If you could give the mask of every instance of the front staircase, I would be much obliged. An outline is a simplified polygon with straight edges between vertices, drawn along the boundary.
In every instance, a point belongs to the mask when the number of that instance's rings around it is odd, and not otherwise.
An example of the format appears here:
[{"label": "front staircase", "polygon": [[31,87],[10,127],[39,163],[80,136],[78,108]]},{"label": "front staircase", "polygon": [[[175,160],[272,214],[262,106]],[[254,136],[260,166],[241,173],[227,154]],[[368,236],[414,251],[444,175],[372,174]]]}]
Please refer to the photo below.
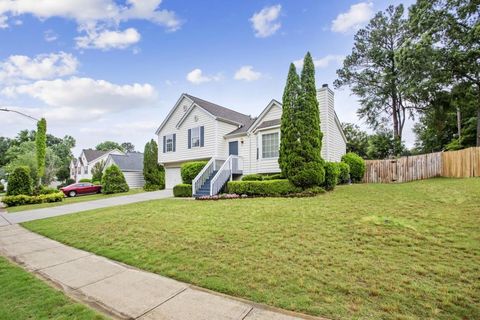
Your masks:
[{"label": "front staircase", "polygon": [[206,196],[210,195],[210,185],[211,181],[214,177],[217,174],[218,170],[216,171],[212,171],[212,172],[201,186],[196,192],[193,196],[195,197]]},{"label": "front staircase", "polygon": [[215,157],[210,159],[210,160],[192,182],[192,194],[195,198],[203,196],[209,196],[218,194],[229,180],[232,180],[234,176],[242,174],[242,166],[241,157],[235,155],[231,155],[226,159],[217,158]]}]

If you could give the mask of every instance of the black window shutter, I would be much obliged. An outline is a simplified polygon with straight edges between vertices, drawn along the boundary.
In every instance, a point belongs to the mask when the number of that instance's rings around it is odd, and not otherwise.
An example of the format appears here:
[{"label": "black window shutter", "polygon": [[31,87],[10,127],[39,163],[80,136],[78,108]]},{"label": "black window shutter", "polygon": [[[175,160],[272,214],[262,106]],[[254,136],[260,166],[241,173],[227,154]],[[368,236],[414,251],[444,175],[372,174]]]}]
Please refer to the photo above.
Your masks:
[{"label": "black window shutter", "polygon": [[166,153],[166,136],[163,136],[163,153]]},{"label": "black window shutter", "polygon": [[176,150],[176,134],[173,134],[173,152],[177,151]]},{"label": "black window shutter", "polygon": [[256,158],[258,161],[259,157],[259,149],[257,146],[256,151]]},{"label": "black window shutter", "polygon": [[191,149],[191,129],[188,129],[188,149]]},{"label": "black window shutter", "polygon": [[204,147],[204,126],[201,126],[200,129],[200,146],[203,147]]}]

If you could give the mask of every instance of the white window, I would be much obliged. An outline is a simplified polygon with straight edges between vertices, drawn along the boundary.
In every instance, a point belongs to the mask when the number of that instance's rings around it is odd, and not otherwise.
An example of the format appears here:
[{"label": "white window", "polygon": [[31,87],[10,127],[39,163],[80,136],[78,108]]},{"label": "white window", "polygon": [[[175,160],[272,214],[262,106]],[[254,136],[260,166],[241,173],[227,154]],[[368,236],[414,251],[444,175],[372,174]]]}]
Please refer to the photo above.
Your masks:
[{"label": "white window", "polygon": [[173,152],[173,143],[174,145],[173,138],[173,134],[169,134],[171,135],[166,135],[166,152]]},{"label": "white window", "polygon": [[81,174],[81,167],[78,167],[77,170],[77,174]]},{"label": "white window", "polygon": [[88,174],[88,166],[85,166],[84,173],[84,174]]},{"label": "white window", "polygon": [[191,129],[191,147],[199,147],[200,145],[200,127],[196,127]]},{"label": "white window", "polygon": [[279,155],[279,134],[277,131],[276,133],[264,134],[262,136],[262,158],[277,158]]}]

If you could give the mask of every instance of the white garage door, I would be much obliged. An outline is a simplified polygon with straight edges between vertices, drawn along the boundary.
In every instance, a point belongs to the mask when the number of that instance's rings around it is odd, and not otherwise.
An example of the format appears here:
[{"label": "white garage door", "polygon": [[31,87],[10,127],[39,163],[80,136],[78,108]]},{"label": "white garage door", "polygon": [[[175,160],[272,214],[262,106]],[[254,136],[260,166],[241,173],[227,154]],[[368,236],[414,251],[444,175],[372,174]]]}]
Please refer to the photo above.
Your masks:
[{"label": "white garage door", "polygon": [[165,168],[165,180],[166,187],[167,189],[171,189],[176,185],[182,183],[180,171],[180,167],[176,167],[172,168]]}]

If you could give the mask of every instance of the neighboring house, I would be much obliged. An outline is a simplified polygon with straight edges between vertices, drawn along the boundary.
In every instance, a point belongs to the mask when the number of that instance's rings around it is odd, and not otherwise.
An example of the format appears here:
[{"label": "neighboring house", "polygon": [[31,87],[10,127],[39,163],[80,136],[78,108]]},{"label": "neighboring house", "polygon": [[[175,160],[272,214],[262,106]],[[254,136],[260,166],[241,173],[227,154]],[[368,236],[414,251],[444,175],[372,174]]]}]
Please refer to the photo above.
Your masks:
[{"label": "neighboring house", "polygon": [[[193,190],[194,194],[200,194],[205,193],[216,194],[226,181],[236,175],[256,173],[275,173],[280,172],[278,157],[280,142],[280,122],[282,111],[282,104],[273,99],[260,114],[256,119],[252,117],[187,94],[182,94],[180,98],[157,130],[159,150],[159,161],[165,168],[165,176],[166,188],[171,188],[175,185],[181,183],[180,168],[182,163],[197,160],[209,160],[209,163],[194,181]],[[323,158],[328,161],[340,161],[341,157],[346,151],[346,139],[334,109],[334,92],[325,85],[316,92],[320,110],[321,129],[324,135],[321,153]]]},{"label": "neighboring house", "polygon": [[95,164],[101,161],[106,161],[108,156],[111,154],[119,154],[123,155],[124,154],[121,150],[99,151],[101,150],[83,149],[79,157],[71,160],[70,167],[70,178],[77,182],[82,179],[91,179],[92,175],[91,170]]},{"label": "neighboring house", "polygon": [[131,152],[133,153],[119,154],[110,154],[107,159],[105,165],[104,170],[110,166],[114,164],[118,166],[124,175],[127,183],[130,188],[140,188],[144,186],[145,182],[143,174],[143,163],[144,157],[143,153],[137,152]]}]

